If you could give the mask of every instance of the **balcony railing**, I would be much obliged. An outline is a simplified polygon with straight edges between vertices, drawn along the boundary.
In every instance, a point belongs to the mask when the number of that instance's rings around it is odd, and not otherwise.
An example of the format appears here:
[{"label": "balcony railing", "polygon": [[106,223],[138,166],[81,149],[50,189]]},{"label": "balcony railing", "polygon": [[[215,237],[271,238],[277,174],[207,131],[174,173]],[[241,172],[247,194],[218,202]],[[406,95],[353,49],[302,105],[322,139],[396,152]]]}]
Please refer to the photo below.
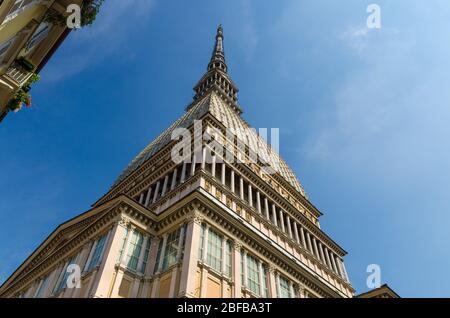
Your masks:
[{"label": "balcony railing", "polygon": [[10,66],[6,72],[6,76],[7,75],[19,85],[17,86],[21,86],[27,82],[30,77],[33,73],[26,70],[23,67],[16,63],[14,63],[14,64]]}]

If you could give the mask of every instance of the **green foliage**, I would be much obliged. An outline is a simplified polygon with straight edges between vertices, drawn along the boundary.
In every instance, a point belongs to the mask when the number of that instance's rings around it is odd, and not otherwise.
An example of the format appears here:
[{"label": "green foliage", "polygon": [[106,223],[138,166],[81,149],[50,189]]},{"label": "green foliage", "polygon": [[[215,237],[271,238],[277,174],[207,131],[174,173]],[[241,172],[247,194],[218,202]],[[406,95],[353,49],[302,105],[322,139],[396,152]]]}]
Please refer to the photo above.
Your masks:
[{"label": "green foliage", "polygon": [[32,106],[31,105],[31,96],[29,93],[32,84],[36,82],[41,78],[38,74],[33,73],[29,79],[15,94],[13,98],[11,98],[7,105],[10,110],[15,111],[19,110],[22,106],[24,104],[28,107]]}]

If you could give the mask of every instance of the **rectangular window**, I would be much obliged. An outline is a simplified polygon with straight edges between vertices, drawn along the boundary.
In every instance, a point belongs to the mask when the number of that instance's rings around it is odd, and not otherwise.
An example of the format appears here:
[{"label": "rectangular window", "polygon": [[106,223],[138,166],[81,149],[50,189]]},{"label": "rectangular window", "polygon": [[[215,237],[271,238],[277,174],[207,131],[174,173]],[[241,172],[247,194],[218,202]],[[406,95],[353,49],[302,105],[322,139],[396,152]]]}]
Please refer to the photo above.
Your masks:
[{"label": "rectangular window", "polygon": [[1,62],[11,45],[14,41],[16,37],[14,37],[10,39],[1,44],[0,45],[0,62]]},{"label": "rectangular window", "polygon": [[168,235],[166,244],[165,253],[163,260],[163,266],[162,270],[164,271],[170,267],[178,262],[177,257],[179,249],[179,245],[180,235],[181,228],[175,231],[174,231]]},{"label": "rectangular window", "polygon": [[11,8],[6,17],[3,23],[4,23],[8,20],[12,19],[18,12],[34,2],[38,2],[35,0],[16,0],[14,4]]},{"label": "rectangular window", "polygon": [[268,269],[266,265],[263,265],[262,279],[261,286],[262,290],[262,294],[261,297],[268,297]]},{"label": "rectangular window", "polygon": [[25,47],[25,52],[27,53],[29,52],[37,45],[48,35],[50,28],[50,24],[45,22],[42,22],[35,31]]},{"label": "rectangular window", "polygon": [[280,287],[280,297],[278,298],[291,298],[290,286],[289,285],[289,280],[281,276],[279,277]]},{"label": "rectangular window", "polygon": [[221,272],[222,252],[222,243],[223,239],[221,235],[218,234],[214,231],[210,229],[209,228],[208,237],[207,260],[207,264],[216,271]]},{"label": "rectangular window", "polygon": [[97,239],[97,243],[95,249],[92,253],[93,253],[89,264],[87,264],[86,271],[88,272],[90,271],[100,263],[102,257],[106,239],[107,235],[106,234]]},{"label": "rectangular window", "polygon": [[140,269],[138,270],[142,273],[145,273],[145,271],[147,264],[150,251],[151,242],[151,238],[149,237],[147,241],[147,243],[145,249],[142,265]]},{"label": "rectangular window", "polygon": [[67,281],[69,274],[69,273],[67,270],[68,267],[72,264],[73,264],[76,258],[76,255],[75,255],[71,257],[64,267],[61,273],[62,276],[59,281],[55,288],[54,293],[58,293],[61,290],[65,288],[66,288]]},{"label": "rectangular window", "polygon": [[40,284],[37,291],[36,292],[34,297],[36,298],[40,298],[43,297],[44,294],[48,287],[49,281],[50,280],[49,277],[51,275],[48,275],[44,277],[39,284]]},{"label": "rectangular window", "polygon": [[143,236],[140,232],[136,231],[133,231],[130,238],[129,245],[125,261],[125,264],[129,270],[130,269],[136,271],[143,242]]},{"label": "rectangular window", "polygon": [[257,259],[249,255],[247,255],[247,286],[251,291],[257,295],[260,295],[260,288],[259,269],[259,263]]}]

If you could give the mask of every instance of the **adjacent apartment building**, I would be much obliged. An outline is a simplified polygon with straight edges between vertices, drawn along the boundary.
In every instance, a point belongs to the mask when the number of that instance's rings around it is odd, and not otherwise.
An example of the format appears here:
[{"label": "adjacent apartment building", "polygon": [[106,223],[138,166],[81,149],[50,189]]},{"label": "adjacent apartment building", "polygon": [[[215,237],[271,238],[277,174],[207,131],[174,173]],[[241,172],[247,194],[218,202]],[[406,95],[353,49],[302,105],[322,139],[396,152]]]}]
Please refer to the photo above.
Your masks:
[{"label": "adjacent apartment building", "polygon": [[[213,53],[206,72],[194,88],[195,96],[183,115],[135,157],[106,194],[95,203],[90,210],[60,225],[19,267],[0,288],[0,297],[96,297],[100,298],[121,297],[157,298],[162,297],[202,297],[243,298],[264,297],[297,298],[325,297],[346,298],[355,296],[344,263],[345,250],[321,229],[319,218],[323,215],[311,202],[298,179],[279,154],[254,132],[242,117],[242,108],[237,99],[238,89],[230,77],[225,59],[222,27],[218,27]],[[187,160],[180,162],[173,160],[173,148],[181,142],[172,138],[175,131],[182,127],[186,138],[203,136],[198,144],[187,144],[193,151]],[[256,160],[251,159],[256,150],[263,150],[264,158]],[[269,173],[267,166],[279,168]]]},{"label": "adjacent apartment building", "polygon": [[80,5],[87,0],[0,0],[0,123],[10,111],[18,111],[24,105],[31,105],[30,97],[28,92],[31,86],[32,82],[36,80],[36,76],[62,42],[71,30],[63,22],[61,18],[68,15],[67,8],[69,4],[76,4]]}]

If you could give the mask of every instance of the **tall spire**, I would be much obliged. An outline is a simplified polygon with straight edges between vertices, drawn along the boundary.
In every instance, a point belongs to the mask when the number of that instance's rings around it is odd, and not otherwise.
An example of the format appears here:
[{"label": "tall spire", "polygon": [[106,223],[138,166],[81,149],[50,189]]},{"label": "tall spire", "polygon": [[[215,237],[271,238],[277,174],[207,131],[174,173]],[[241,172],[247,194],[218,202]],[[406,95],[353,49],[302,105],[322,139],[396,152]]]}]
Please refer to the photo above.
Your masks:
[{"label": "tall spire", "polygon": [[239,114],[243,113],[237,102],[237,97],[238,89],[228,75],[228,68],[225,59],[223,40],[224,40],[222,25],[218,25],[217,31],[215,39],[215,43],[211,59],[208,65],[207,71],[194,88],[195,93],[193,104],[208,93],[214,91],[235,110]]},{"label": "tall spire", "polygon": [[223,32],[222,25],[219,25],[217,29],[216,40],[211,60],[208,66],[208,70],[215,68],[219,67],[218,68],[223,70],[226,74],[227,70],[227,66],[225,62],[225,60],[223,42],[224,37],[223,36]]}]

